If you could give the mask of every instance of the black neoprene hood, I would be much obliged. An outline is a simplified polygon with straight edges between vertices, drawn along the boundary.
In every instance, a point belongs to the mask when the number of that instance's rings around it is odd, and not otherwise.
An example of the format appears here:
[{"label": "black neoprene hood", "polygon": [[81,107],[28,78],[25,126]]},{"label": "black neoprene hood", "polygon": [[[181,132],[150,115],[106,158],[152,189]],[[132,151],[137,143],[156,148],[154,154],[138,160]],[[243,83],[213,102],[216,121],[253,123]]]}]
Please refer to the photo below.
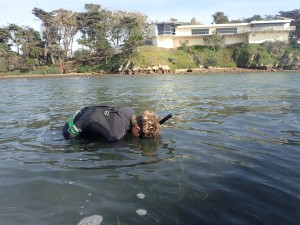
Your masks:
[{"label": "black neoprene hood", "polygon": [[142,117],[143,119],[142,115],[138,115],[140,116],[137,116],[137,123],[140,128],[140,133],[139,138],[145,138],[145,135],[143,129],[143,124]]}]

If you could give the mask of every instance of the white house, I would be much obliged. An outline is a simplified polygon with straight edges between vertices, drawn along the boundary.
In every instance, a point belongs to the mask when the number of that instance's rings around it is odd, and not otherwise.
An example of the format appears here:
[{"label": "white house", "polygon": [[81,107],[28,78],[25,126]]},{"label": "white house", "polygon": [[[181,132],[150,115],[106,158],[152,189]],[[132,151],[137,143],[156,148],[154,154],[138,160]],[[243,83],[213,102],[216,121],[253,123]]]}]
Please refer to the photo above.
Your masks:
[{"label": "white house", "polygon": [[291,19],[282,19],[278,20],[254,21],[247,23],[234,23],[222,24],[200,25],[182,25],[178,23],[168,22],[152,23],[147,27],[146,34],[148,41],[155,46],[167,48],[175,48],[179,47],[185,42],[188,46],[195,45],[205,45],[204,41],[204,37],[211,35],[215,32],[220,35],[224,35],[226,45],[242,43],[262,43],[266,41],[288,41],[290,32],[296,29],[292,25],[290,27]]}]

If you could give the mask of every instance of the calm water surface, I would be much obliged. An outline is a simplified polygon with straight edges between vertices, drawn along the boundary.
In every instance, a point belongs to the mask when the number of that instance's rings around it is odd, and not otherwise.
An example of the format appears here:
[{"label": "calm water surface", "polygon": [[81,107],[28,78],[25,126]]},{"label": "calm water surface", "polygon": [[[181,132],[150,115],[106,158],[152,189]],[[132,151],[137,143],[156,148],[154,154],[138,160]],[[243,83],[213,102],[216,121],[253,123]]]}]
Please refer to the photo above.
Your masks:
[{"label": "calm water surface", "polygon": [[[83,218],[93,215],[102,215],[104,225],[167,224],[187,225],[194,224],[238,224],[299,225],[300,216],[300,73],[253,73],[249,74],[174,75],[154,76],[120,76],[1,79],[0,84],[1,99],[0,104],[0,225],[76,225]],[[132,107],[138,112],[151,108],[161,117],[170,112],[175,115],[164,126],[160,136],[157,140],[140,140],[128,135],[125,140],[111,144],[98,140],[81,139],[65,141],[60,132],[67,117],[75,111],[88,105],[101,105],[124,105]],[[136,212],[139,208],[147,211],[146,215],[140,216]],[[137,197],[139,193],[145,194],[144,200]]]}]

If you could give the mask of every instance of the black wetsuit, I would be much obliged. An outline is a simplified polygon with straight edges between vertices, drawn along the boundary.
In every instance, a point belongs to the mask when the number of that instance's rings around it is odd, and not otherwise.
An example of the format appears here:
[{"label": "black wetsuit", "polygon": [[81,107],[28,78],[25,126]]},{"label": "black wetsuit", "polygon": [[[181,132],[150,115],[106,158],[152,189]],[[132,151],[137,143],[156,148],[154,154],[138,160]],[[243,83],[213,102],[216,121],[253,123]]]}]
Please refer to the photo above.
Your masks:
[{"label": "black wetsuit", "polygon": [[[94,136],[101,137],[111,142],[116,141],[121,139],[125,136],[127,132],[131,132],[131,117],[136,114],[131,108],[125,107],[98,106],[97,106],[93,106],[84,108],[76,115],[73,121],[74,125],[81,130],[80,135],[89,136]],[[63,129],[63,136],[69,139],[70,135],[68,131],[69,125],[70,124],[66,123]]]}]

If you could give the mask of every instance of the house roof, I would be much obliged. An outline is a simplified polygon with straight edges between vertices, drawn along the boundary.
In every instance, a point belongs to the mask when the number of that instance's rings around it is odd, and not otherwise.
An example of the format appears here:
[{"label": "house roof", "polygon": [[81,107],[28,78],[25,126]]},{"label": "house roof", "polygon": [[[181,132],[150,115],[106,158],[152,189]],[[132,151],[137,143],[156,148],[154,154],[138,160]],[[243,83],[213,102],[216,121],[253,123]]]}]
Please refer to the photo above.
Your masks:
[{"label": "house roof", "polygon": [[250,24],[259,24],[274,23],[289,23],[293,20],[291,19],[285,19],[281,20],[265,20],[255,21],[251,21]]},{"label": "house roof", "polygon": [[285,19],[275,20],[268,20],[252,21],[248,23],[236,23],[218,24],[211,24],[187,25],[182,25],[182,23],[176,22],[157,22],[154,24],[172,24],[178,27],[179,28],[205,28],[230,27],[245,26],[253,24],[264,24],[271,23],[269,24],[276,23],[289,23],[293,20],[292,19],[284,18]]},{"label": "house roof", "polygon": [[206,28],[211,27],[209,28],[214,27],[225,27],[240,26],[246,26],[250,24],[248,23],[229,23],[227,24],[217,24],[201,25],[182,25],[178,27],[183,28]]}]

